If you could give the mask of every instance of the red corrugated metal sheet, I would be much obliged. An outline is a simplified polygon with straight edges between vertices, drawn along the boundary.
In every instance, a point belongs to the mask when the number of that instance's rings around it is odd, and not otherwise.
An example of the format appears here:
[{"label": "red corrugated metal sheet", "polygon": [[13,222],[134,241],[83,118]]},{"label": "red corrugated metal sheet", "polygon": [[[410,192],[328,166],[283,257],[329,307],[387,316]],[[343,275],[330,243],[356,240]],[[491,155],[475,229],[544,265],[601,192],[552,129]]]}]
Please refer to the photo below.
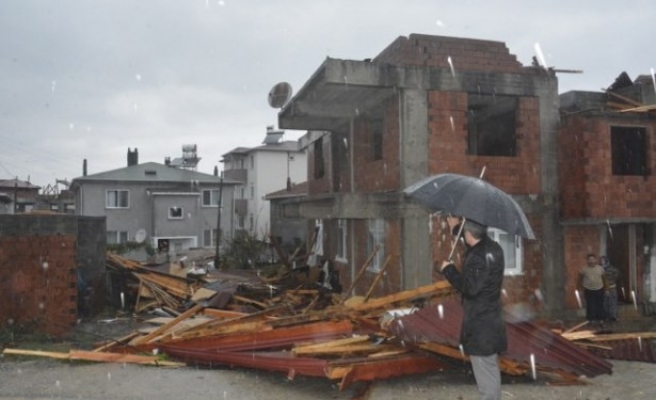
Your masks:
[{"label": "red corrugated metal sheet", "polygon": [[209,336],[169,342],[160,346],[164,351],[169,348],[214,351],[236,351],[289,348],[295,343],[313,340],[325,340],[353,334],[353,327],[350,321],[343,320],[336,322],[320,322],[290,327],[267,330],[259,332],[216,336]]},{"label": "red corrugated metal sheet", "polygon": [[298,375],[341,379],[340,390],[348,387],[351,383],[359,381],[369,381],[412,374],[443,370],[445,366],[434,357],[412,353],[387,357],[372,358],[362,357],[331,360],[307,357],[298,357],[289,352],[239,352],[205,351],[169,348],[166,352],[174,357],[185,361],[207,365],[224,365],[262,369],[273,371],[286,372],[291,379]]},{"label": "red corrugated metal sheet", "polygon": [[605,358],[630,361],[639,361],[643,362],[656,363],[656,352],[654,349],[655,344],[652,340],[630,339],[621,339],[623,340],[603,341],[600,342],[596,341],[593,344],[612,348],[610,350],[594,347],[589,348],[591,352]]},{"label": "red corrugated metal sheet", "polygon": [[[532,323],[512,315],[507,314],[508,351],[501,356],[512,360],[530,365],[530,358],[532,353],[537,367],[545,367],[563,371],[580,376],[593,377],[602,374],[610,374],[612,370],[612,365],[600,357],[578,347],[562,337]],[[409,342],[434,342],[459,348],[459,335],[462,318],[462,307],[456,299],[439,304],[433,304],[427,305],[413,314],[397,318],[388,329],[400,338]]]}]

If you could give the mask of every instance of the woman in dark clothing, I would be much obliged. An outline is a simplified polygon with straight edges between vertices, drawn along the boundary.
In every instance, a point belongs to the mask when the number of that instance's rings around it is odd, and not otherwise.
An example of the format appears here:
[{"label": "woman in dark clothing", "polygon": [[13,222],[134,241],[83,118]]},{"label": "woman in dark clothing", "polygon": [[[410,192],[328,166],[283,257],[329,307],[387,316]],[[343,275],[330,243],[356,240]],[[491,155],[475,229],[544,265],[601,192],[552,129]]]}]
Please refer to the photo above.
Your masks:
[{"label": "woman in dark clothing", "polygon": [[[463,315],[460,340],[465,353],[470,356],[477,384],[482,400],[501,400],[501,382],[497,355],[507,349],[506,327],[503,317],[503,308],[500,300],[504,273],[504,258],[503,251],[499,244],[487,236],[487,227],[468,220],[464,222],[463,233],[467,247],[462,268],[458,270],[451,260],[444,261],[439,270],[446,278],[462,295]],[[452,230],[459,220],[450,216],[447,221]]]}]

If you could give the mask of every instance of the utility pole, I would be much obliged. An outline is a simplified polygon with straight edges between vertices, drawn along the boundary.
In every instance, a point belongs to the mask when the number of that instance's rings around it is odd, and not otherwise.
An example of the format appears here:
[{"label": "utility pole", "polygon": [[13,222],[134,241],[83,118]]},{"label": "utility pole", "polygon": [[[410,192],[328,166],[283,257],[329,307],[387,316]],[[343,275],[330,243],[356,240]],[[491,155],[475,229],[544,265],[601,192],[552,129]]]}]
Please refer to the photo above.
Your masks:
[{"label": "utility pole", "polygon": [[220,263],[220,251],[219,251],[221,240],[221,225],[222,203],[223,176],[223,171],[221,171],[219,186],[218,201],[218,207],[217,228],[217,232],[216,236],[214,264],[218,270]]}]

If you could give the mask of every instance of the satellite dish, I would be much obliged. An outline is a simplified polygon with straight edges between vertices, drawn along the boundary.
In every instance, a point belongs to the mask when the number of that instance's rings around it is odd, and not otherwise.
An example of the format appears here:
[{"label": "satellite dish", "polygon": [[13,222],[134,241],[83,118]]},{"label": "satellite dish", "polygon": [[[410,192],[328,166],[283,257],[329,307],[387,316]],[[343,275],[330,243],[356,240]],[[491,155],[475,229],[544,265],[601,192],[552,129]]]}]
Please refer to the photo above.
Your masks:
[{"label": "satellite dish", "polygon": [[142,229],[137,230],[136,234],[135,232],[134,240],[138,243],[142,243],[146,238],[147,234],[146,230],[142,228]]},{"label": "satellite dish", "polygon": [[281,108],[290,100],[292,93],[292,88],[290,84],[286,82],[280,82],[273,87],[270,91],[268,95],[268,101],[270,106],[274,108]]}]

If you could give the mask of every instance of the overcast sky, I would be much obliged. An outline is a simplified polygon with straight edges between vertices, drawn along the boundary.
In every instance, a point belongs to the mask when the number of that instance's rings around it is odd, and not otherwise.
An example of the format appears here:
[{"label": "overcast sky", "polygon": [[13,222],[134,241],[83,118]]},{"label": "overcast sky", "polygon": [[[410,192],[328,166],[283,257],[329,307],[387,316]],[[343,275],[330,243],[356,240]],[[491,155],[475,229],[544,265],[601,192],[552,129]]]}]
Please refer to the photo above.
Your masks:
[{"label": "overcast sky", "polygon": [[[417,33],[502,41],[523,65],[530,65],[537,43],[549,67],[583,70],[583,74],[559,74],[559,92],[607,88],[623,70],[634,80],[639,74],[650,74],[656,66],[654,46],[656,4],[653,0],[537,1],[337,0],[333,1],[277,0],[0,0],[0,179],[17,177],[41,186],[54,185],[56,179],[71,179],[82,175],[82,159],[88,159],[88,173],[92,174],[126,166],[127,148],[138,148],[140,162],[163,162],[165,156],[180,157],[182,144],[197,144],[200,158],[199,171],[211,173],[223,154],[239,146],[259,146],[269,125],[277,125],[277,111],[267,104],[267,93],[278,82],[287,81],[298,91],[326,57],[361,60],[374,57],[397,37]],[[296,140],[303,132],[287,131],[285,139]]]}]

